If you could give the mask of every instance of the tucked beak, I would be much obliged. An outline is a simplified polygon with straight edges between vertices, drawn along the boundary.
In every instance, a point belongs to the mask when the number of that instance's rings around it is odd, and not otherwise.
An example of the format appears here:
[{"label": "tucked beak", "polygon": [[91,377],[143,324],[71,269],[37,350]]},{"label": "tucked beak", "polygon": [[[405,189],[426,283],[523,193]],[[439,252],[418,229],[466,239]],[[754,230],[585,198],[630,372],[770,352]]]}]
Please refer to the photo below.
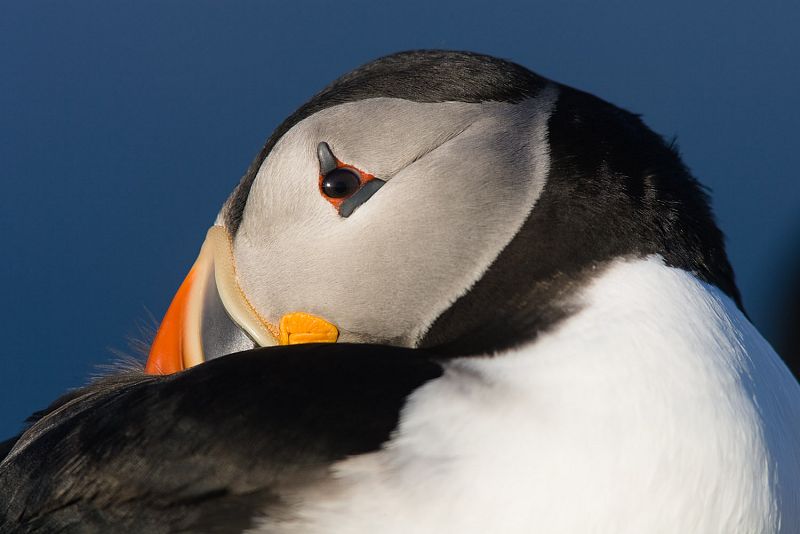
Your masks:
[{"label": "tucked beak", "polygon": [[302,343],[335,342],[339,336],[335,326],[321,318],[302,312],[291,313],[283,316],[276,326],[262,317],[248,299],[238,282],[231,238],[226,229],[220,226],[214,226],[209,230],[197,259],[179,288],[162,321],[151,347],[145,370],[147,374],[170,374],[191,367],[209,359],[256,347]]}]

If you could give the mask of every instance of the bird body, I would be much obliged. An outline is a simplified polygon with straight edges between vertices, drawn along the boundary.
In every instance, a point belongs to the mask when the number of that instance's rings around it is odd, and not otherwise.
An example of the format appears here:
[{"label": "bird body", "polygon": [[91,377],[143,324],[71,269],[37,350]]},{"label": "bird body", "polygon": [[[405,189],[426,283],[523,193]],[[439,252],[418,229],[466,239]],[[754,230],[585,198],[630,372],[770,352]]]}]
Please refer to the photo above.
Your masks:
[{"label": "bird body", "polygon": [[60,398],[7,446],[0,468],[0,532],[243,532],[268,534],[483,532],[793,534],[800,531],[800,385],[747,318],[706,194],[671,146],[645,126],[639,117],[582,92],[543,78],[513,63],[471,53],[423,51],[389,55],[349,73],[325,88],[278,126],[219,213],[189,274],[162,321],[145,368],[115,374]]},{"label": "bird body", "polygon": [[458,359],[444,365],[444,374],[415,391],[405,405],[396,434],[380,451],[334,464],[331,483],[296,495],[298,508],[288,523],[266,519],[260,532],[433,533],[448,529],[460,532],[663,533],[794,532],[800,523],[800,431],[783,427],[781,421],[800,420],[800,387],[786,372],[779,358],[727,296],[684,272],[664,266],[658,258],[619,262],[601,275],[582,293],[583,310],[534,343],[493,357]]}]

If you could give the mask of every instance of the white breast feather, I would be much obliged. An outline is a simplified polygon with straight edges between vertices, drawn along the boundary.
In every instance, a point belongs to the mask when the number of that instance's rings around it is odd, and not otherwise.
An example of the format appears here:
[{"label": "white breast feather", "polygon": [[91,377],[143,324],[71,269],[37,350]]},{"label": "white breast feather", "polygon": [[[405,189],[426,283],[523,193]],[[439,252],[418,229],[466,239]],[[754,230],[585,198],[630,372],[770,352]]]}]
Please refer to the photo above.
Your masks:
[{"label": "white breast feather", "polygon": [[404,410],[398,432],[382,451],[335,464],[335,482],[297,494],[290,520],[265,519],[257,532],[349,534],[500,533],[797,534],[800,530],[800,388],[772,349],[726,295],[683,271],[666,267],[659,258],[618,263],[591,284],[583,296],[584,309],[527,347],[494,357],[457,360],[447,366],[445,375],[415,391]]}]

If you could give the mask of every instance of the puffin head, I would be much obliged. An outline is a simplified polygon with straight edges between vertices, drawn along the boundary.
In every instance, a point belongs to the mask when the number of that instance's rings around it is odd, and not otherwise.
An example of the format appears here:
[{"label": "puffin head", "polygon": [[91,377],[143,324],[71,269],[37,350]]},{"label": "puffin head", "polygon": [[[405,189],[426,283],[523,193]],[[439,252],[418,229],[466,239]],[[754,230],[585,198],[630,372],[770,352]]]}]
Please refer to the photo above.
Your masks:
[{"label": "puffin head", "polygon": [[380,58],[339,78],[296,111],[276,129],[218,215],[191,270],[172,302],[151,349],[147,372],[170,373],[210,359],[257,346],[313,342],[355,342],[420,347],[450,355],[488,354],[528,341],[580,308],[579,287],[615,258],[658,254],[670,265],[690,270],[739,300],[731,269],[704,193],[680,161],[675,151],[633,115],[594,97],[548,80],[514,63],[472,53],[418,50]]}]

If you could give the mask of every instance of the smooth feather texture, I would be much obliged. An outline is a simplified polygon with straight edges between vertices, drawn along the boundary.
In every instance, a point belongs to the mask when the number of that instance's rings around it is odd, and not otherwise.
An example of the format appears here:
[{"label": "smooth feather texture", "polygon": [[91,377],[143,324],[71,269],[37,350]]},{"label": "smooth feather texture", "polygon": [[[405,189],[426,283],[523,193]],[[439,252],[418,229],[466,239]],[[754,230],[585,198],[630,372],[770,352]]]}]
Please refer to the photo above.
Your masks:
[{"label": "smooth feather texture", "polygon": [[[261,533],[532,532],[792,534],[800,530],[799,386],[743,314],[729,263],[705,195],[673,149],[633,115],[592,96],[543,79],[517,65],[472,53],[416,52],[383,58],[341,78],[288,118],[274,133],[217,219],[233,230],[241,283],[260,312],[272,319],[301,307],[340,324],[343,339],[426,346],[428,351],[345,345],[260,350],[221,358],[170,378],[124,373],[63,398],[17,441],[0,466],[0,532],[239,532],[250,527]],[[338,156],[386,179],[388,184],[344,222],[317,193],[314,149],[320,140],[332,143]]]},{"label": "smooth feather texture", "polygon": [[[234,245],[240,284],[261,316],[276,323],[284,314],[302,310],[325,318],[338,326],[343,341],[413,346],[434,320],[476,282],[514,236],[530,214],[543,187],[548,170],[547,122],[559,92],[553,86],[543,89],[537,97],[517,104],[419,103],[387,98],[376,98],[328,108],[300,122],[278,142],[256,176]],[[319,194],[316,148],[320,139],[328,143],[338,158],[386,181],[384,187],[345,219]]]},{"label": "smooth feather texture", "polygon": [[339,344],[335,345],[307,345],[259,349],[220,358],[172,376],[145,376],[141,372],[117,375],[80,390],[59,401],[26,432],[0,466],[0,533],[44,532],[84,533],[89,532],[241,532],[267,504],[280,510],[286,489],[326,479],[330,463],[378,449],[395,427],[406,396],[425,381],[438,377],[442,369],[422,351],[388,347]]},{"label": "smooth feather texture", "polygon": [[579,295],[579,312],[528,346],[492,357],[457,359],[445,365],[445,375],[417,389],[403,411],[399,429],[382,451],[335,464],[335,482],[297,495],[297,515],[286,522],[265,518],[259,533],[300,534],[500,533],[623,534],[792,534],[800,532],[800,387],[780,360],[728,296],[686,272],[665,266],[660,258],[616,262]]}]

